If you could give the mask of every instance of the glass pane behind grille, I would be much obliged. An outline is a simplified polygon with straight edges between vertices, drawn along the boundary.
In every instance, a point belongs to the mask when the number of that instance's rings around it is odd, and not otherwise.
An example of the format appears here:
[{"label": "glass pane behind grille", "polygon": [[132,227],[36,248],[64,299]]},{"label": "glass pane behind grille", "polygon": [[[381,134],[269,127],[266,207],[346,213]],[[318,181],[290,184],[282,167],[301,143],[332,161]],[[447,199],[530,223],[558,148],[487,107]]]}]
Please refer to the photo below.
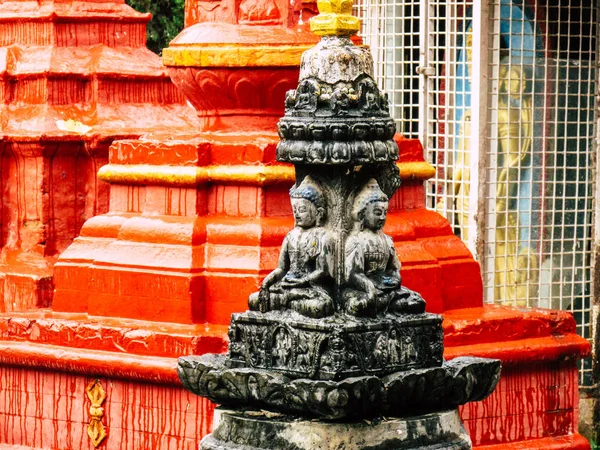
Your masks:
[{"label": "glass pane behind grille", "polygon": [[[495,0],[490,6],[489,40],[490,44],[489,147],[486,181],[487,187],[485,246],[483,266],[486,301],[517,306],[540,307],[568,310],[574,314],[579,334],[589,339],[591,330],[590,315],[591,308],[592,232],[594,216],[593,185],[596,73],[595,68],[598,5],[576,0],[538,2],[535,10],[518,2]],[[585,386],[591,383],[590,360],[582,362],[581,381]]]}]

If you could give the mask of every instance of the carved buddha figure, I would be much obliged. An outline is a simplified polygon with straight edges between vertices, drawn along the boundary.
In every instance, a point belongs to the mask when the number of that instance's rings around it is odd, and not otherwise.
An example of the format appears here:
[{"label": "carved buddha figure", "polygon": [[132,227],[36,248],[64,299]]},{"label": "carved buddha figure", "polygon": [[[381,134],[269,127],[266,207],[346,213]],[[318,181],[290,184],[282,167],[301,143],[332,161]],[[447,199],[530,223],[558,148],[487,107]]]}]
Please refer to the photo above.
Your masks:
[{"label": "carved buddha figure", "polygon": [[376,85],[373,80],[369,78],[365,78],[359,85],[359,92],[358,96],[361,109],[368,111],[376,111],[380,109],[378,89]]},{"label": "carved buddha figure", "polygon": [[333,264],[333,242],[326,229],[321,226],[325,218],[326,202],[320,187],[308,175],[299,186],[291,190],[290,194],[295,222],[295,228],[286,235],[281,249],[278,267],[265,278],[259,292],[251,295],[249,301],[250,309],[264,312],[272,310],[293,310],[308,317],[319,318],[333,314],[334,308],[330,291],[333,286],[332,272]]},{"label": "carved buddha figure", "polygon": [[344,307],[347,313],[358,316],[374,316],[388,311],[394,313],[422,313],[426,304],[419,294],[402,287],[400,272],[401,265],[396,254],[392,239],[382,231],[386,219],[389,201],[387,197],[381,190],[376,180],[372,179],[356,196],[352,212],[356,227],[348,238],[345,246],[346,286],[342,293]]}]

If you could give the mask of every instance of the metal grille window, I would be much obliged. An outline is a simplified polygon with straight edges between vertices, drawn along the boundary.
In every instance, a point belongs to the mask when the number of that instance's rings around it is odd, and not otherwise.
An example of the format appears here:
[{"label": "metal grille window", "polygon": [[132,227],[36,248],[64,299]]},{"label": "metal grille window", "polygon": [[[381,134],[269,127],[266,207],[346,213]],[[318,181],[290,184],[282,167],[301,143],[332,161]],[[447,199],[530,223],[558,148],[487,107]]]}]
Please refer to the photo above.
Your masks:
[{"label": "metal grille window", "polygon": [[[437,174],[427,185],[427,206],[445,215],[482,264],[486,302],[519,306],[546,307],[573,311],[581,335],[590,339],[592,298],[592,231],[594,224],[594,156],[596,74],[600,0],[489,0],[485,6],[470,0],[362,0],[358,7],[363,20],[363,39],[373,50],[378,81],[392,95],[393,113],[405,135],[422,139],[427,159],[436,166]],[[590,384],[589,361],[583,363],[582,384]]]},{"label": "metal grille window", "polygon": [[[489,116],[486,184],[487,200],[485,211],[485,246],[482,260],[487,301],[518,306],[555,308],[573,312],[581,335],[590,339],[593,202],[594,103],[598,2],[579,0],[539,0],[535,8],[514,0],[494,0],[490,5],[489,27],[490,65]],[[583,384],[589,384],[590,370],[586,361],[581,374]]]},{"label": "metal grille window", "polygon": [[362,28],[361,35],[366,43],[370,45],[373,57],[376,62],[374,69],[376,82],[384,88],[389,97],[391,112],[397,123],[399,131],[406,137],[417,138],[419,126],[419,81],[417,70],[419,60],[420,42],[419,26],[420,8],[420,0],[358,0],[355,5],[357,15],[362,18]]},{"label": "metal grille window", "polygon": [[464,0],[433,0],[428,3],[428,20],[425,29],[427,44],[421,70],[425,78],[425,104],[426,112],[423,141],[427,159],[437,167],[436,177],[428,181],[427,198],[429,207],[436,210],[447,218],[454,227],[455,232],[466,241],[469,239],[468,222],[470,203],[471,161],[469,152],[473,111],[472,107],[471,84],[473,73],[473,24],[470,15],[472,2]]}]

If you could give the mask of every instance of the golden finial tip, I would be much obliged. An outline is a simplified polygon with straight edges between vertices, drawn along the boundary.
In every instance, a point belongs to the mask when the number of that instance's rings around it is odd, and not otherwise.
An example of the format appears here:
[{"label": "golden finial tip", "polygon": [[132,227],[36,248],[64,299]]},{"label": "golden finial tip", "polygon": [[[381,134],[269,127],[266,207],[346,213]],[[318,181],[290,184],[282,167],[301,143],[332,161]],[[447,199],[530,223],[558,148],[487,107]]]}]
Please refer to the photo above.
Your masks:
[{"label": "golden finial tip", "polygon": [[352,16],[352,12],[353,0],[318,0],[317,4],[320,14],[312,19],[310,23],[311,30],[318,36],[351,36],[357,34],[360,29],[360,20],[356,17]]}]

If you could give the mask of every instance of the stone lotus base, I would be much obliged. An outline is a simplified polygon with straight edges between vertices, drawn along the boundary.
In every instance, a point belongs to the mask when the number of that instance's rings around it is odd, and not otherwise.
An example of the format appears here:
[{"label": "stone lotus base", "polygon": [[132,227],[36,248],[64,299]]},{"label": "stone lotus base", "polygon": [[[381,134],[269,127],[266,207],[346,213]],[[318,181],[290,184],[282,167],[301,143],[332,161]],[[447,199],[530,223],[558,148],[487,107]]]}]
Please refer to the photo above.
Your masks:
[{"label": "stone lotus base", "polygon": [[398,372],[383,377],[367,376],[347,378],[340,381],[301,379],[292,379],[274,371],[250,368],[228,368],[226,355],[207,354],[179,358],[178,370],[180,378],[186,388],[219,404],[232,406],[237,408],[246,407],[265,409],[328,419],[341,419],[359,417],[395,416],[421,414],[453,409],[465,403],[484,399],[493,391],[500,377],[500,361],[480,358],[462,357],[446,362],[442,366]]},{"label": "stone lotus base", "polygon": [[213,433],[204,438],[200,446],[201,450],[335,450],[343,449],[362,450],[406,450],[410,449],[433,450],[453,450],[472,449],[471,440],[463,428],[457,411],[453,410],[432,414],[403,418],[387,418],[375,421],[361,421],[345,423],[314,421],[260,411],[237,411],[216,409],[214,419],[215,427]]}]

